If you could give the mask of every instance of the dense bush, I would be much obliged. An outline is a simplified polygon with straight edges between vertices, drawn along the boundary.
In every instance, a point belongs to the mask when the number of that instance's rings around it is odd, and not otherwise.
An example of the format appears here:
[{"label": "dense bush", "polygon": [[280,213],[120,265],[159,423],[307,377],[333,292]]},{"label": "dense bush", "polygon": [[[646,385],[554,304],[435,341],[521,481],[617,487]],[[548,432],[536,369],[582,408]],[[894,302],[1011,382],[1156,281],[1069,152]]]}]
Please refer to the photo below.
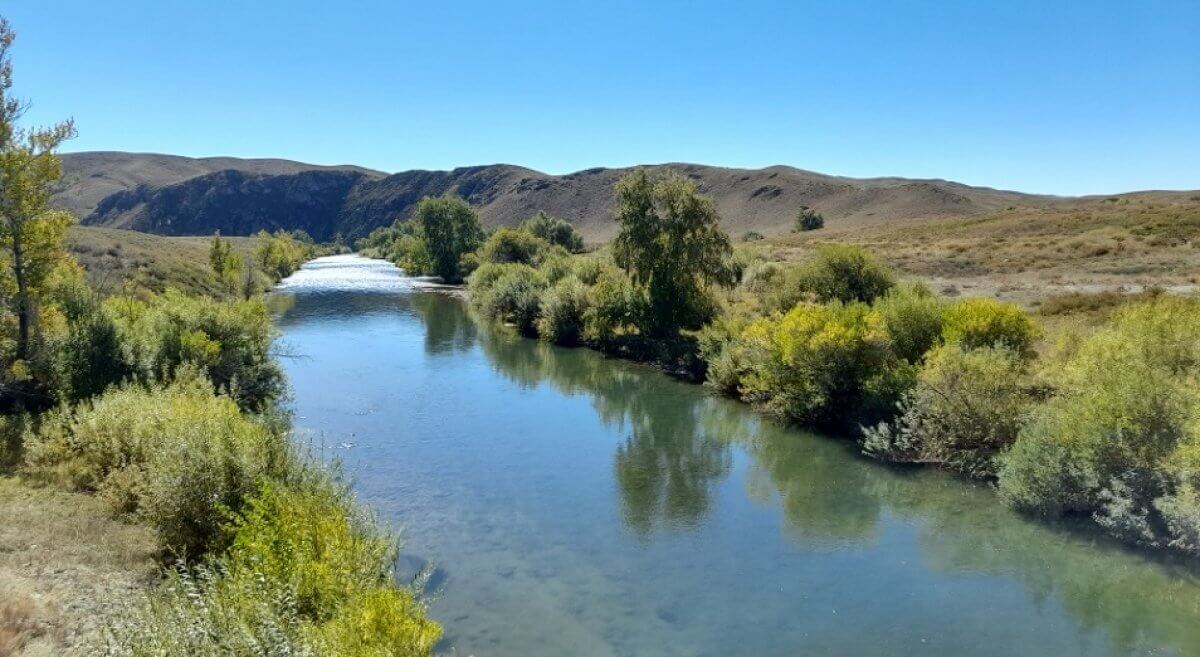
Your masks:
[{"label": "dense bush", "polygon": [[298,240],[293,234],[280,230],[273,234],[262,231],[257,236],[258,243],[255,249],[255,258],[264,273],[274,281],[278,281],[290,275],[312,256],[312,243]]},{"label": "dense bush", "polygon": [[920,283],[906,283],[891,288],[872,305],[880,315],[892,342],[892,349],[897,356],[911,363],[920,362],[926,353],[940,341],[943,328],[943,303]]},{"label": "dense bush", "polygon": [[525,264],[536,267],[541,265],[546,259],[556,256],[566,256],[566,251],[524,229],[501,227],[491,234],[477,253],[480,263],[512,263]]},{"label": "dense bush", "polygon": [[396,549],[370,518],[359,511],[344,486],[311,472],[299,481],[264,486],[229,527],[233,535],[231,548],[207,566],[176,568],[145,610],[110,627],[106,655],[135,657],[165,655],[305,655],[337,657],[425,657],[441,634],[438,625],[428,619],[415,591],[395,585],[392,568]]},{"label": "dense bush", "polygon": [[1002,347],[985,347],[968,351],[956,344],[941,346],[929,353],[917,376],[914,388],[903,397],[900,416],[893,423],[884,423],[864,431],[863,450],[869,455],[884,460],[945,465],[975,477],[991,477],[995,475],[994,457],[1013,444],[1033,402],[1023,360],[1016,354]]},{"label": "dense bush", "polygon": [[133,384],[112,390],[55,421],[48,421],[29,447],[27,457],[33,465],[56,473],[78,488],[96,491],[111,502],[116,510],[137,513],[157,529],[165,549],[182,554],[202,554],[218,536],[227,509],[236,509],[266,478],[282,456],[283,440],[262,425],[244,418],[233,400],[215,394],[210,383],[197,373],[184,370],[173,384],[148,388]]},{"label": "dense bush", "polygon": [[548,289],[541,299],[540,309],[541,313],[536,322],[537,333],[543,339],[562,345],[576,345],[583,335],[585,314],[588,307],[587,287],[573,275],[560,280]]},{"label": "dense bush", "polygon": [[261,411],[282,394],[285,385],[282,373],[270,353],[274,330],[262,300],[240,301],[219,301],[201,297],[192,297],[170,290],[165,294],[143,301],[127,298],[112,298],[105,303],[105,310],[116,324],[126,366],[141,380],[168,379],[183,365],[199,367],[220,391],[229,393],[243,409]]},{"label": "dense bush", "polygon": [[779,319],[763,318],[749,325],[740,337],[749,369],[739,386],[743,398],[767,410],[797,421],[822,424],[836,424],[860,418],[888,402],[904,388],[901,380],[912,376],[891,354],[886,329],[880,316],[863,303],[829,304],[801,303]]},{"label": "dense bush", "polygon": [[1200,305],[1195,301],[1167,297],[1118,310],[1111,323],[1085,340],[1064,362],[1051,369],[1059,394],[1036,412],[1014,446],[1002,459],[1000,489],[1004,499],[1019,508],[1052,517],[1064,513],[1087,513],[1112,534],[1133,542],[1200,552],[1196,478],[1200,438],[1200,393],[1194,383],[1200,368]]},{"label": "dense bush", "polygon": [[102,392],[111,385],[134,375],[134,368],[126,357],[125,345],[113,314],[106,309],[102,297],[83,282],[82,277],[72,276],[61,280],[52,294],[65,319],[66,330],[57,335],[47,336],[49,349],[53,356],[57,395],[60,401],[74,402],[91,397]]},{"label": "dense bush", "polygon": [[540,313],[542,292],[549,286],[546,277],[536,269],[524,264],[501,264],[479,269],[471,278],[472,302],[485,318],[511,324],[521,333],[527,335],[536,335],[536,323]]},{"label": "dense bush", "polygon": [[595,282],[588,291],[587,304],[584,321],[584,337],[589,343],[601,346],[611,343],[616,338],[639,333],[650,307],[644,291],[635,286],[628,276],[620,270],[612,266],[604,268],[598,275]]},{"label": "dense bush", "polygon": [[582,237],[569,222],[549,215],[544,212],[539,212],[522,223],[521,228],[538,237],[550,243],[561,247],[571,253],[580,253],[583,249],[584,245]]},{"label": "dense bush", "polygon": [[795,223],[794,232],[805,232],[819,229],[824,227],[825,221],[822,215],[810,207],[804,206],[798,211]]},{"label": "dense bush", "polygon": [[806,299],[824,303],[838,301],[845,303],[858,302],[870,303],[888,291],[894,285],[892,274],[866,251],[859,247],[844,245],[826,245],[820,247],[813,256],[787,272],[785,282],[776,294],[775,309],[786,310],[799,301]]},{"label": "dense bush", "polygon": [[1032,357],[1034,344],[1040,335],[1040,331],[1029,315],[1015,305],[987,298],[967,298],[952,304],[946,309],[943,318],[943,337],[948,342],[959,344],[966,349],[1002,345],[1026,358]]}]

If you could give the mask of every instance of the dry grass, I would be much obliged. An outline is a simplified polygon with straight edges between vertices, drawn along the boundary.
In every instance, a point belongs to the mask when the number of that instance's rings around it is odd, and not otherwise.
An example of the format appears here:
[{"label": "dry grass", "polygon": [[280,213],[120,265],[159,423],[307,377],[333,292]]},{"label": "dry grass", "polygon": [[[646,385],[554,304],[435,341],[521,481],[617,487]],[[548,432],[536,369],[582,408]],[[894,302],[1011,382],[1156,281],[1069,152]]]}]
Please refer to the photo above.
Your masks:
[{"label": "dry grass", "polygon": [[[168,237],[126,230],[85,226],[73,226],[68,233],[68,245],[71,252],[86,270],[90,281],[96,288],[106,292],[141,291],[161,292],[170,286],[192,294],[221,294],[222,289],[211,270],[208,258],[211,237]],[[232,241],[236,249],[246,253],[253,248],[254,238],[233,237]]]},{"label": "dry grass", "polygon": [[771,239],[767,245],[749,248],[767,250],[776,258],[791,260],[801,258],[817,244],[826,241],[854,243],[871,249],[902,274],[928,282],[933,290],[953,289],[963,295],[985,295],[1015,301],[1032,308],[1054,296],[1071,293],[1108,295],[1140,292],[1157,286],[1174,293],[1193,292],[1200,281],[1200,197],[1180,194],[1150,193],[1103,199],[1076,199],[1041,208],[1013,208],[971,217],[908,220],[872,226],[841,226],[831,220],[823,230]]},{"label": "dry grass", "polygon": [[39,657],[43,655],[85,654],[87,643],[94,638],[103,619],[157,580],[156,544],[151,530],[113,519],[103,503],[93,497],[38,487],[19,477],[0,475],[0,592],[0,657]]}]

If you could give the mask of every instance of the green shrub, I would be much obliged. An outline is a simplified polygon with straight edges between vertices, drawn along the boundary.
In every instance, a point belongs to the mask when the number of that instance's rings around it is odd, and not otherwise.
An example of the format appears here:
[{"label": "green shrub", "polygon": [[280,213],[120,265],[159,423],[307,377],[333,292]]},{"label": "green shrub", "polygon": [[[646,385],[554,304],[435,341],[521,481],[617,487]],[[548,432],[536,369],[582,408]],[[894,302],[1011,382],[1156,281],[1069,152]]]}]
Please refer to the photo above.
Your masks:
[{"label": "green shrub", "polygon": [[520,227],[537,237],[550,243],[561,247],[571,253],[578,253],[582,251],[584,246],[583,238],[575,229],[573,225],[559,218],[551,216],[539,211],[539,212],[522,223]]},{"label": "green shrub", "polygon": [[798,212],[793,232],[805,232],[819,229],[824,227],[825,221],[823,216],[813,209],[803,205]]},{"label": "green shrub", "polygon": [[370,517],[360,513],[345,487],[316,473],[300,483],[265,486],[230,528],[234,537],[228,552],[214,559],[212,566],[176,567],[145,608],[109,628],[107,655],[135,656],[168,655],[319,655],[333,657],[427,657],[441,633],[438,625],[428,619],[415,591],[395,585],[392,567],[396,548]]},{"label": "green shrub", "polygon": [[530,265],[536,267],[553,255],[566,255],[564,250],[537,236],[526,230],[506,227],[501,227],[496,230],[484,243],[477,253],[481,263],[514,263]]},{"label": "green shrub", "polygon": [[177,380],[166,386],[146,388],[136,384],[115,388],[55,422],[47,422],[28,449],[27,457],[33,465],[66,474],[76,487],[96,491],[111,502],[116,510],[137,513],[158,530],[163,547],[176,553],[203,554],[217,538],[227,510],[240,508],[242,501],[260,485],[280,461],[284,440],[261,424],[245,419],[232,399],[214,394],[211,384],[195,372],[184,369]]},{"label": "green shrub", "polygon": [[1013,444],[1034,400],[1026,379],[1024,363],[1018,355],[1004,348],[988,347],[967,351],[952,343],[930,352],[917,376],[915,387],[902,399],[900,417],[890,424],[881,424],[864,432],[863,451],[880,460],[943,464],[975,477],[991,477],[995,475],[994,457]]},{"label": "green shrub", "polygon": [[548,289],[541,299],[541,314],[536,323],[537,333],[541,338],[558,344],[575,345],[581,340],[584,326],[584,317],[588,307],[588,299],[587,288],[576,278],[572,276],[561,280]]},{"label": "green shrub", "polygon": [[163,295],[153,297],[147,302],[126,298],[108,299],[104,309],[115,321],[127,368],[141,380],[170,379],[180,367],[187,365],[200,368],[219,391],[230,394],[244,410],[259,411],[265,409],[282,394],[285,384],[282,372],[269,353],[275,332],[262,300],[240,301],[218,301],[203,297],[194,297],[170,290]]},{"label": "green shrub", "polygon": [[764,236],[760,233],[756,231],[748,231],[742,234],[742,242],[750,242],[763,240]]},{"label": "green shrub", "polygon": [[1016,305],[987,298],[968,298],[951,304],[945,311],[943,319],[943,336],[946,342],[958,344],[967,349],[1002,345],[1026,358],[1034,356],[1033,347],[1041,332],[1029,315]]},{"label": "green shrub", "polygon": [[741,337],[751,320],[749,316],[739,313],[729,313],[721,316],[697,332],[697,344],[699,356],[706,365],[705,385],[724,394],[735,395],[739,393],[742,381],[748,372],[750,367]]},{"label": "green shrub", "polygon": [[398,266],[406,274],[411,276],[428,275],[433,273],[434,269],[433,259],[427,243],[421,235],[403,235],[395,240],[391,245],[387,253],[388,258]]},{"label": "green shrub", "polygon": [[1071,513],[1087,514],[1111,533],[1130,542],[1195,551],[1198,532],[1194,475],[1200,452],[1200,392],[1193,383],[1200,370],[1200,305],[1196,301],[1164,297],[1151,302],[1132,305],[1117,311],[1111,322],[1084,341],[1066,361],[1050,369],[1059,394],[1036,413],[1012,449],[1003,458],[999,478],[1002,498],[1017,508],[1049,516]]},{"label": "green shrub", "polygon": [[897,356],[912,363],[919,363],[926,353],[941,340],[944,307],[942,302],[925,287],[917,282],[893,287],[875,301],[873,307],[881,316],[892,343],[892,347]]},{"label": "green shrub", "polygon": [[395,544],[375,527],[371,518],[356,510],[351,494],[344,485],[318,479],[298,486],[266,485],[250,500],[230,528],[234,536],[228,552],[227,566],[229,575],[259,577],[286,588],[300,613],[307,618],[324,620],[358,591],[389,583],[392,573],[390,566],[395,557]]},{"label": "green shrub", "polygon": [[888,405],[905,386],[902,380],[911,378],[911,373],[892,357],[885,328],[880,316],[863,303],[829,304],[800,303],[780,319],[764,318],[749,325],[740,338],[750,370],[742,379],[741,390],[743,398],[771,412],[805,423],[831,424],[857,420],[879,407]]},{"label": "green shrub", "polygon": [[785,303],[793,299],[797,301],[805,297],[820,302],[839,301],[843,303],[859,302],[870,303],[888,291],[894,285],[892,274],[865,250],[859,247],[847,245],[825,245],[819,247],[816,254],[789,272],[786,285],[790,297],[784,296]]},{"label": "green shrub", "polygon": [[291,234],[279,229],[273,235],[261,230],[256,236],[258,243],[255,249],[255,258],[264,273],[274,281],[278,281],[290,275],[312,256],[312,249],[310,244],[298,240]]},{"label": "green shrub", "polygon": [[59,399],[70,402],[82,400],[100,393],[113,384],[121,381],[135,373],[126,360],[118,327],[111,314],[106,311],[101,297],[87,286],[81,278],[75,278],[58,286],[54,292],[54,297],[66,320],[66,333],[51,338],[49,348],[53,355],[56,384]]},{"label": "green shrub", "polygon": [[541,295],[548,286],[546,279],[538,270],[523,264],[506,264],[498,274],[490,269],[480,281],[488,280],[491,284],[481,288],[472,281],[473,302],[482,315],[488,319],[513,324],[523,335],[536,335],[536,324],[540,311]]},{"label": "green shrub", "polygon": [[612,266],[604,268],[588,291],[588,298],[584,321],[584,340],[595,345],[604,345],[621,336],[640,333],[640,328],[648,311],[648,301],[644,292],[636,287],[625,273]]},{"label": "green shrub", "polygon": [[591,257],[581,256],[570,259],[573,274],[586,286],[591,286],[595,284],[604,272],[606,267],[615,267],[597,257]]}]

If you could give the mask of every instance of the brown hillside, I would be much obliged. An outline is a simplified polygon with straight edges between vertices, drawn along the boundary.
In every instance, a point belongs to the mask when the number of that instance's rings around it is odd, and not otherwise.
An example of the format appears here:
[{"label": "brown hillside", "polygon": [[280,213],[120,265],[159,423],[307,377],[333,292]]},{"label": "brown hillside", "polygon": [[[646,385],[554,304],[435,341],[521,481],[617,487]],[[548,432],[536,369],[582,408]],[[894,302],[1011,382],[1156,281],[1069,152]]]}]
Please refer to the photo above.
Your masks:
[{"label": "brown hillside", "polygon": [[[457,193],[475,206],[488,226],[513,225],[541,209],[573,222],[590,243],[609,240],[617,230],[610,217],[613,185],[629,168],[596,168],[557,176],[511,165],[472,166],[446,171],[411,170],[389,175],[352,166],[323,167],[281,160],[194,159],[171,156],[116,153],[82,153],[63,156],[68,177],[55,201],[77,213],[85,224],[126,228],[171,235],[209,234],[218,229],[229,235],[248,234],[261,229],[302,228],[318,239],[361,237],[374,228],[410,215],[422,197]],[[716,203],[727,231],[736,237],[751,230],[773,237],[788,234],[800,206],[811,206],[826,216],[826,233],[894,226],[899,221],[979,216],[999,211],[1060,208],[1095,200],[1033,195],[936,180],[836,177],[784,166],[752,170],[675,163],[647,166],[654,171],[673,171],[689,177]]]}]

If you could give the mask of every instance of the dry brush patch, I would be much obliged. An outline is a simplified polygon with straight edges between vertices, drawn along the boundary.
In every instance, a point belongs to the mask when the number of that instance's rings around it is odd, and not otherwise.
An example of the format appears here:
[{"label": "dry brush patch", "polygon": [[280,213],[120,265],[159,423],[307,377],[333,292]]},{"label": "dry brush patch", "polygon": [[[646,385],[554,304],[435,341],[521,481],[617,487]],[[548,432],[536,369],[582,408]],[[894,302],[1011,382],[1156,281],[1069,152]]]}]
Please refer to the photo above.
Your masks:
[{"label": "dry brush patch", "polygon": [[96,637],[104,621],[123,602],[134,599],[157,580],[156,544],[152,530],[115,519],[101,501],[91,496],[68,493],[13,476],[0,476],[0,567],[0,657],[84,654],[84,646]]}]

